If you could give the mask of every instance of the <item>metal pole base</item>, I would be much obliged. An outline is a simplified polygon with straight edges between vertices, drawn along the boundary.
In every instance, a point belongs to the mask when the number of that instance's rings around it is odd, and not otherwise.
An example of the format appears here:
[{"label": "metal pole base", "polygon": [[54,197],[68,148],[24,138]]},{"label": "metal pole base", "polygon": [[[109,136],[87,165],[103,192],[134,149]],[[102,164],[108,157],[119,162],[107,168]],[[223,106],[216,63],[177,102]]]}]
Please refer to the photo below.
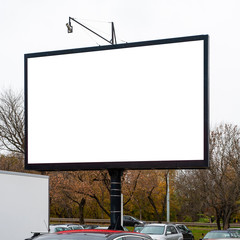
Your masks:
[{"label": "metal pole base", "polygon": [[111,207],[111,224],[109,227],[109,229],[114,230],[123,230],[123,228],[121,225],[121,178],[123,171],[122,169],[110,169],[108,170],[111,178],[111,189],[110,193]]}]

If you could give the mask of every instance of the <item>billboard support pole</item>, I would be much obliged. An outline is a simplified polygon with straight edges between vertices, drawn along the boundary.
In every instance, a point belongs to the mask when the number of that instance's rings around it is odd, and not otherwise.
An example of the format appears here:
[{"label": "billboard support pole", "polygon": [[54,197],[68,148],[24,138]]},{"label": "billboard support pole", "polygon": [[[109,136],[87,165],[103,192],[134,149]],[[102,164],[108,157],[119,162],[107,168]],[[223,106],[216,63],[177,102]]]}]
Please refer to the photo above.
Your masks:
[{"label": "billboard support pole", "polygon": [[111,178],[110,200],[111,202],[111,220],[110,224],[109,229],[114,230],[123,230],[123,228],[121,225],[121,181],[121,177],[123,173],[123,169],[109,169],[109,174]]},{"label": "billboard support pole", "polygon": [[[123,169],[109,169],[109,174],[111,178],[110,200],[111,202],[111,223],[109,227],[109,229],[119,230],[123,230],[122,223],[122,217],[121,196],[121,178],[123,171]],[[107,42],[113,45],[117,44],[116,35],[115,31],[114,24],[115,23],[111,22],[111,35],[112,39],[110,41],[105,38],[91,29],[87,27],[75,19],[71,17],[69,17],[69,21],[66,25],[68,30],[68,34],[73,32],[73,28],[71,24],[71,21],[73,21],[89,31],[101,38]]]}]

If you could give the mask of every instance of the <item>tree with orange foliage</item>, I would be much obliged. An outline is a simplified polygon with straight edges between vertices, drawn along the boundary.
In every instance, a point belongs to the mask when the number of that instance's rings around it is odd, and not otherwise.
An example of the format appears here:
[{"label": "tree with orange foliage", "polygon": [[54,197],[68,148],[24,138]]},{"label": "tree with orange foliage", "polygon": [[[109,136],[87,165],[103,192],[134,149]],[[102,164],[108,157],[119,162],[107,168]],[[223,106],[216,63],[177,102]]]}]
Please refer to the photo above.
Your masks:
[{"label": "tree with orange foliage", "polygon": [[[50,173],[51,190],[51,198],[53,203],[60,202],[62,198],[67,199],[73,203],[77,204],[79,209],[79,220],[81,224],[84,222],[84,207],[88,199],[94,199],[95,201],[107,216],[110,216],[109,206],[106,203],[106,198],[110,199],[109,198],[109,179],[106,171],[70,171],[66,172],[65,171],[61,172]],[[104,186],[104,191],[102,190]]]},{"label": "tree with orange foliage", "polygon": [[[124,205],[124,210],[130,212],[134,215],[140,219],[157,220],[158,222],[165,221],[166,211],[166,197],[167,189],[166,178],[167,170],[143,170],[139,171],[135,170],[136,171],[128,171],[128,184],[125,183],[123,188],[124,198],[127,198],[130,192],[129,189],[127,192],[126,186],[133,189],[134,185],[134,190],[132,193],[131,201],[126,205]],[[172,203],[171,212],[175,212],[176,204],[174,204],[174,197],[171,200]],[[172,183],[170,186],[170,191],[173,196],[174,193],[174,186]],[[174,178],[174,171],[170,171],[171,180]],[[132,184],[130,176],[134,176],[133,179],[138,179]]]}]

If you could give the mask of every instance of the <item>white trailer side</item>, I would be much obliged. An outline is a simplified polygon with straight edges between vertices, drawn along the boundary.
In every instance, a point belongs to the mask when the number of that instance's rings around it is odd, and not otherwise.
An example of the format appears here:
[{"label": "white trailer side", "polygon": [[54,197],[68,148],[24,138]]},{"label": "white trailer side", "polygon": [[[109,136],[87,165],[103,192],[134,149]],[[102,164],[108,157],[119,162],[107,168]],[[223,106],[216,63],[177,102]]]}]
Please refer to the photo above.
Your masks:
[{"label": "white trailer side", "polygon": [[5,171],[0,171],[0,239],[5,240],[23,240],[32,236],[34,232],[38,232],[47,233],[49,226],[49,177],[41,175],[21,173]]}]

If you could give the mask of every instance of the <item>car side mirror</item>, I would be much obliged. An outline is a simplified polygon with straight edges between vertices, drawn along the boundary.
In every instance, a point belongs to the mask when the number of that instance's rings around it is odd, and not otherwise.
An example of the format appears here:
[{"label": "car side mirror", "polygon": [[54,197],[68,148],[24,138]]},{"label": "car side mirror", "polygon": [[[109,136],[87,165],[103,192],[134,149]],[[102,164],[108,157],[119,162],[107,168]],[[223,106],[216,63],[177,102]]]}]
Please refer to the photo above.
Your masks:
[{"label": "car side mirror", "polygon": [[171,235],[171,231],[167,231],[166,235]]}]

